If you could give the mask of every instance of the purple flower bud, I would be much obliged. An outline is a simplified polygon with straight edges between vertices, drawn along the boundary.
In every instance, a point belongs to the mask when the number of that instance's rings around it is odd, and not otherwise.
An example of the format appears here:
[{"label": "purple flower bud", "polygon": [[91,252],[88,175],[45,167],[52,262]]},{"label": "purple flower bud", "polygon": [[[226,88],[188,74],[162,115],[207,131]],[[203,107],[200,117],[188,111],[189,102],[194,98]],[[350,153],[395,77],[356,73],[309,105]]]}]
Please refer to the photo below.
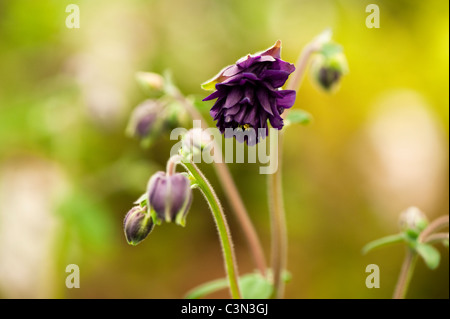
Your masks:
[{"label": "purple flower bud", "polygon": [[178,224],[184,226],[186,216],[191,204],[192,198],[192,194],[190,181],[185,175],[178,173],[168,176],[163,172],[157,172],[150,179],[147,190],[149,207],[154,211],[159,219],[168,222],[174,221]]},{"label": "purple flower bud", "polygon": [[153,220],[147,212],[147,207],[135,206],[127,213],[124,219],[124,231],[126,239],[129,244],[134,246],[138,244],[147,237],[152,230],[154,226]]},{"label": "purple flower bud", "polygon": [[154,100],[146,100],[137,106],[134,110],[130,118],[129,124],[127,129],[129,134],[138,138],[143,139],[149,136],[154,131],[156,131],[158,126],[161,126],[158,120],[158,117],[164,107],[164,106],[160,101]]},{"label": "purple flower bud", "polygon": [[250,145],[257,143],[261,138],[265,138],[268,133],[268,120],[271,126],[280,130],[284,125],[281,116],[284,110],[293,106],[297,93],[293,90],[280,90],[290,75],[295,69],[294,65],[283,61],[280,56],[281,48],[281,42],[277,41],[274,46],[263,52],[241,58],[233,65],[227,67],[211,80],[203,85],[203,88],[210,89],[215,87],[216,91],[204,99],[204,101],[217,99],[210,112],[211,116],[217,121],[216,125],[223,134],[226,128],[238,129],[234,132],[243,132],[253,128],[259,136],[255,139],[251,139],[247,136],[242,140],[237,137],[238,141],[244,141]]}]

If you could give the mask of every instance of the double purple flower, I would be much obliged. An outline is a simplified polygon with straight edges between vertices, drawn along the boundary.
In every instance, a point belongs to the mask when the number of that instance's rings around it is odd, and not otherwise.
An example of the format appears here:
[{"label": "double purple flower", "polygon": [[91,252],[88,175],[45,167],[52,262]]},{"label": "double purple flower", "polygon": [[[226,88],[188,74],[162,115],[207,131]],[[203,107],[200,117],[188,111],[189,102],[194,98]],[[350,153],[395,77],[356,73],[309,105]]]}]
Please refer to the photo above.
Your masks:
[{"label": "double purple flower", "polygon": [[[267,120],[276,129],[281,130],[284,124],[281,115],[285,109],[292,107],[295,101],[296,95],[295,90],[280,90],[295,68],[293,64],[283,61],[280,56],[281,42],[277,41],[274,46],[263,52],[241,58],[233,65],[226,67],[210,81],[204,84],[203,88],[210,88],[214,85],[216,91],[204,99],[204,101],[218,99],[210,111],[211,116],[217,121],[216,125],[226,137],[235,136],[240,143],[244,141],[249,145],[255,145],[261,138],[265,138],[268,134]],[[256,138],[252,138],[245,134],[246,131],[252,131]],[[242,134],[240,139],[239,132]]]}]

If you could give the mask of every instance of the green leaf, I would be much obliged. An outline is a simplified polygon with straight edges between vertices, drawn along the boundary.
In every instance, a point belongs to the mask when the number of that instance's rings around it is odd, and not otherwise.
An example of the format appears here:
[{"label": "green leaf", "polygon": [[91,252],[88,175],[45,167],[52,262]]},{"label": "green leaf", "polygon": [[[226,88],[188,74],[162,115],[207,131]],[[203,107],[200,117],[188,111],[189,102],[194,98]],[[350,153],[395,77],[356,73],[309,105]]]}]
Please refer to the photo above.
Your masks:
[{"label": "green leaf", "polygon": [[268,281],[265,277],[258,273],[248,274],[241,277],[239,281],[241,291],[243,299],[267,299],[271,296],[273,291],[273,287],[272,283]]},{"label": "green leaf", "polygon": [[[253,273],[247,274],[239,278],[239,284],[243,299],[267,299],[271,297],[273,290],[273,286],[271,282],[260,274],[258,273]],[[185,299],[198,299],[215,292],[229,287],[228,279],[224,278],[225,279],[219,279],[208,282],[194,288],[187,293]],[[286,281],[289,280],[290,273],[284,273],[282,278]]]},{"label": "green leaf", "polygon": [[225,277],[224,279],[219,279],[208,282],[194,288],[187,293],[185,297],[187,299],[198,299],[207,295],[226,288],[228,287],[228,281]]},{"label": "green leaf", "polygon": [[298,109],[294,109],[289,112],[285,120],[285,125],[287,126],[293,124],[301,124],[305,125],[311,122],[312,118],[311,114],[303,110]]},{"label": "green leaf", "polygon": [[442,243],[446,248],[449,248],[449,240],[443,240]]},{"label": "green leaf", "polygon": [[405,240],[405,237],[403,233],[399,233],[399,234],[392,235],[381,238],[368,243],[363,248],[361,253],[366,254],[373,249],[392,244],[400,242]]},{"label": "green leaf", "polygon": [[419,242],[415,249],[417,252],[423,259],[428,267],[433,270],[437,268],[440,262],[440,254],[438,250],[432,246],[428,244],[420,243]]}]

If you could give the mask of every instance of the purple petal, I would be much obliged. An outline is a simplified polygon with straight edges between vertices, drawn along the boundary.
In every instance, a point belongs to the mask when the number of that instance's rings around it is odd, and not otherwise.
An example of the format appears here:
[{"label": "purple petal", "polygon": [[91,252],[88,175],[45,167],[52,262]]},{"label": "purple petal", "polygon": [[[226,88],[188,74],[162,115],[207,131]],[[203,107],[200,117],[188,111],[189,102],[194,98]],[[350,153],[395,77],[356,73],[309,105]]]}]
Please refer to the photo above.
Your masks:
[{"label": "purple petal", "polygon": [[247,124],[251,124],[249,125],[256,126],[257,124],[257,108],[253,106],[254,107],[250,107],[250,109],[246,116],[245,115],[244,122]]},{"label": "purple petal", "polygon": [[220,88],[228,86],[241,85],[249,81],[258,81],[260,80],[256,74],[247,72],[243,72],[238,74],[237,75],[227,79],[227,80],[221,83],[216,85],[216,88]]},{"label": "purple petal", "polygon": [[221,96],[222,93],[217,90],[218,91],[216,91],[208,96],[201,101],[206,101],[215,99]]},{"label": "purple petal", "polygon": [[169,177],[170,188],[170,192],[165,196],[169,196],[168,203],[170,207],[170,216],[171,220],[175,220],[177,214],[181,212],[182,208],[186,205],[186,201],[189,200],[189,196],[191,191],[190,188],[190,183],[188,179],[185,175],[179,174],[175,174]]},{"label": "purple petal", "polygon": [[247,124],[243,121],[247,112],[248,107],[242,107],[240,111],[235,115],[234,119],[237,123],[242,124]]},{"label": "purple petal", "polygon": [[241,72],[241,71],[237,65],[232,65],[223,71],[223,76],[230,77],[235,75]]},{"label": "purple petal", "polygon": [[277,100],[277,106],[280,107],[285,108],[289,108],[293,106],[295,102],[296,96],[296,91],[294,90],[281,90],[277,92],[279,97],[275,100]]},{"label": "purple petal", "polygon": [[236,105],[230,108],[225,110],[224,113],[225,116],[231,116],[235,115],[240,111],[241,107],[241,105],[240,104],[236,104]]},{"label": "purple petal", "polygon": [[258,62],[275,62],[276,60],[275,58],[270,55],[265,55],[261,56],[261,57]]},{"label": "purple petal", "polygon": [[266,70],[260,74],[261,78],[266,81],[269,81],[274,88],[278,88],[284,85],[290,74],[289,72],[278,70]]},{"label": "purple petal", "polygon": [[161,219],[165,219],[166,196],[165,198],[167,186],[167,181],[165,177],[165,172],[158,172],[152,176],[149,182],[148,191],[148,202],[150,206],[154,209],[157,215]]},{"label": "purple petal", "polygon": [[239,68],[244,69],[248,68],[256,62],[262,57],[258,55],[255,56],[249,55],[246,56],[238,60],[236,64]]},{"label": "purple petal", "polygon": [[246,86],[244,90],[244,97],[240,102],[240,103],[244,103],[253,104],[254,102],[254,95],[255,93],[253,87],[249,86]]},{"label": "purple petal", "polygon": [[277,70],[284,71],[290,73],[291,73],[295,71],[295,65],[284,61],[278,58],[273,64],[272,62],[271,68]]},{"label": "purple petal", "polygon": [[225,104],[222,106],[225,108],[229,108],[237,104],[241,99],[243,95],[243,93],[241,89],[239,88],[232,88],[228,94],[226,98]]},{"label": "purple petal", "polygon": [[265,111],[271,115],[273,116],[274,115],[271,109],[271,106],[269,100],[267,91],[264,89],[258,89],[256,92],[256,94],[260,103]]},{"label": "purple petal", "polygon": [[272,127],[279,129],[278,130],[282,129],[283,125],[283,119],[279,116],[270,116],[269,118],[270,124],[271,122]]},{"label": "purple petal", "polygon": [[279,40],[277,40],[275,44],[271,47],[260,54],[264,56],[266,55],[269,55],[275,58],[280,58],[281,50],[281,41]]}]

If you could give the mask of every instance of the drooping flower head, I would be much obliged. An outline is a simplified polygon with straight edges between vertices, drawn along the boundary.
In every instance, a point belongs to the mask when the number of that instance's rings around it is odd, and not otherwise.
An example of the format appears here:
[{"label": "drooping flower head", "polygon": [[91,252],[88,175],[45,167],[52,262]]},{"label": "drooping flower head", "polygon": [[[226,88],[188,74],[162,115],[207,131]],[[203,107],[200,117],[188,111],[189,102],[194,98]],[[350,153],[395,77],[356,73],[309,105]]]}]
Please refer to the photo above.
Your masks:
[{"label": "drooping flower head", "polygon": [[324,43],[318,53],[314,57],[312,61],[310,70],[311,70],[313,81],[322,89],[327,92],[333,92],[337,90],[341,81],[342,76],[346,75],[349,71],[347,61],[341,46],[329,40],[329,42]]},{"label": "drooping flower head", "polygon": [[157,172],[150,178],[147,189],[148,203],[151,209],[155,211],[157,218],[162,221],[171,222],[175,222],[180,225],[184,226],[187,213],[188,213],[192,200],[192,194],[190,181],[184,174],[178,173],[169,176],[164,172]]},{"label": "drooping flower head", "polygon": [[126,239],[129,244],[134,246],[138,244],[145,239],[152,230],[154,226],[153,220],[150,215],[146,213],[147,211],[147,207],[135,206],[127,213],[124,219],[124,231]]},{"label": "drooping flower head", "polygon": [[[204,99],[204,101],[217,99],[210,112],[211,116],[217,121],[216,125],[226,137],[235,136],[239,142],[245,142],[250,145],[257,143],[261,138],[265,138],[268,133],[268,120],[275,129],[281,130],[284,124],[281,115],[285,109],[292,107],[295,101],[296,95],[295,90],[280,90],[295,68],[293,64],[283,61],[280,56],[281,48],[281,42],[277,41],[274,46],[261,53],[246,56],[240,59],[234,64],[223,69],[214,78],[202,85],[204,89],[215,89],[216,91]],[[253,139],[243,135],[241,139],[237,133],[248,131],[253,130],[257,137]]]}]

